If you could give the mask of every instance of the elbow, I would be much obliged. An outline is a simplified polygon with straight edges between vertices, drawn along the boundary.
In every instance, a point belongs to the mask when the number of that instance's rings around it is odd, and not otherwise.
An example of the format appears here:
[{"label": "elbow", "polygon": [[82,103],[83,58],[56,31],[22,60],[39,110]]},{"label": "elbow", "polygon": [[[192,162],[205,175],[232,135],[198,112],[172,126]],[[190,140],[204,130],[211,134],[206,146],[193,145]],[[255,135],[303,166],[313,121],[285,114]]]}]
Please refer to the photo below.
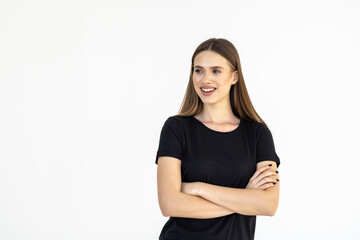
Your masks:
[{"label": "elbow", "polygon": [[276,201],[271,202],[268,206],[267,211],[266,209],[266,214],[264,215],[268,216],[272,216],[271,217],[275,215],[276,212],[278,207],[278,202]]},{"label": "elbow", "polygon": [[164,196],[159,202],[160,208],[163,216],[166,217],[174,216],[177,207],[176,206],[176,194],[174,197],[174,195],[172,196]]},{"label": "elbow", "polygon": [[178,217],[178,213],[179,213],[177,208],[174,206],[171,207],[169,206],[163,210],[162,211],[162,215],[165,217]]},{"label": "elbow", "polygon": [[165,217],[169,217],[171,215],[167,213],[169,212],[162,211],[162,215]]},{"label": "elbow", "polygon": [[169,215],[169,213],[168,208],[167,210],[164,206],[163,208],[160,204],[160,208],[161,212],[164,217],[168,217]]},{"label": "elbow", "polygon": [[267,196],[263,198],[264,202],[263,201],[264,206],[266,206],[263,210],[264,215],[267,216],[274,216],[276,213],[278,207],[279,201],[279,196],[272,193],[270,193],[266,195]]},{"label": "elbow", "polygon": [[276,209],[271,209],[267,212],[266,216],[270,216],[271,217],[275,215],[276,211]]},{"label": "elbow", "polygon": [[171,213],[170,204],[160,204],[160,208],[163,216],[166,217],[172,216],[171,215]]}]

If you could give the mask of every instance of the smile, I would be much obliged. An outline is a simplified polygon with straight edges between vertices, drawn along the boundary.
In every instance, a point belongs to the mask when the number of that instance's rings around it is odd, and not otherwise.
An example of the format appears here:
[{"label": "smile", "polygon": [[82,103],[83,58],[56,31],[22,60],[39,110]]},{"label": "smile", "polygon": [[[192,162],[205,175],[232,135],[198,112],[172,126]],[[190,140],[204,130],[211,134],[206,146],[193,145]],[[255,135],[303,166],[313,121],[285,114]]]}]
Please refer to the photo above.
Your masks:
[{"label": "smile", "polygon": [[208,96],[214,93],[216,89],[217,88],[207,88],[209,89],[200,88],[203,94],[203,95]]}]

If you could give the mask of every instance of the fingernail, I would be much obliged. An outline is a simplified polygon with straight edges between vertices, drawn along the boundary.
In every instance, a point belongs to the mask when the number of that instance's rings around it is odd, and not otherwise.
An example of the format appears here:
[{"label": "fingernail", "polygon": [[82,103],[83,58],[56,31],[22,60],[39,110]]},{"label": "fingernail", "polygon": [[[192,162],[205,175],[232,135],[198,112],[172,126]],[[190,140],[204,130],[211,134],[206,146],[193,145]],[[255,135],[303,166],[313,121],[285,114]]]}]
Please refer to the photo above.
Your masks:
[{"label": "fingernail", "polygon": [[277,183],[273,182],[273,186],[274,185]]},{"label": "fingernail", "polygon": [[274,172],[279,173],[277,170]]},{"label": "fingernail", "polygon": [[270,166],[272,166],[272,164],[267,165]]},{"label": "fingernail", "polygon": [[279,179],[275,179],[278,181],[279,181]]}]

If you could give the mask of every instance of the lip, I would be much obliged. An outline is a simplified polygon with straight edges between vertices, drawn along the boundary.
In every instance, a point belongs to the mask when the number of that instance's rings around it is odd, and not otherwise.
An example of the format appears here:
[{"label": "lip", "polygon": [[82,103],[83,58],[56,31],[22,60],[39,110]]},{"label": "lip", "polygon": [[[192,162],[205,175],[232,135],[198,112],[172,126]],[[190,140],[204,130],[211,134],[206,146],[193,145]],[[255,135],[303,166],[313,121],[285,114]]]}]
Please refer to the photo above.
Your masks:
[{"label": "lip", "polygon": [[208,89],[214,88],[217,89],[215,87],[207,86],[200,86],[200,90],[201,88]]},{"label": "lip", "polygon": [[[216,88],[214,88],[214,90],[210,92],[205,92],[200,88],[201,91],[204,96],[209,96],[213,94],[216,90]],[[207,89],[209,88],[204,88]]]}]

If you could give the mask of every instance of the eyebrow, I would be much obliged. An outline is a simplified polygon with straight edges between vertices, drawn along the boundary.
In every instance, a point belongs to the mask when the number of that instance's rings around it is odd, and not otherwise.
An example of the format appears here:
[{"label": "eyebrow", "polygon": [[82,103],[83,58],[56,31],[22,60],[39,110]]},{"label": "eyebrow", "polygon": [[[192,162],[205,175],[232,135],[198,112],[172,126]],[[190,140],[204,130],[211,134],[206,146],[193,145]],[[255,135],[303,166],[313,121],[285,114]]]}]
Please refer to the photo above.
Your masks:
[{"label": "eyebrow", "polygon": [[[209,68],[213,69],[216,68],[220,68],[225,69],[223,67],[219,66],[213,66]],[[197,65],[193,68],[204,68],[201,66]]]}]

